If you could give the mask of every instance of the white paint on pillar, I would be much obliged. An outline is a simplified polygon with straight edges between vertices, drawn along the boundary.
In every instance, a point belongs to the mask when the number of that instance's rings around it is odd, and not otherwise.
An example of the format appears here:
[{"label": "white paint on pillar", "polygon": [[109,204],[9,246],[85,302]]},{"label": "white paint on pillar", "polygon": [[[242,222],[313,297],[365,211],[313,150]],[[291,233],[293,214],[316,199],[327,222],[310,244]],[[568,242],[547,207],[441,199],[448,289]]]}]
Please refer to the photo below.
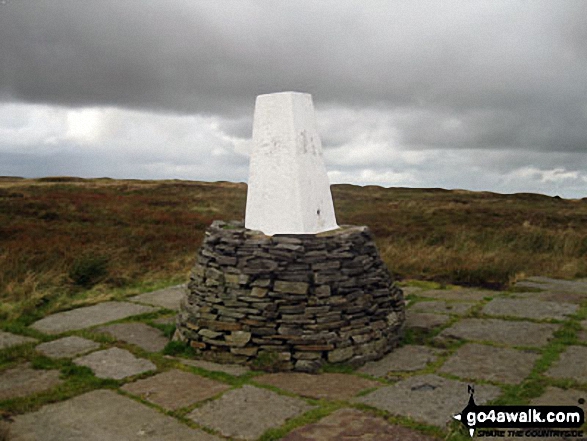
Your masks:
[{"label": "white paint on pillar", "polygon": [[253,149],[251,154],[246,208],[245,227],[254,230],[259,230],[268,235],[281,234],[313,234],[338,228],[336,221],[328,177],[324,166],[321,142],[316,127],[312,98],[310,94],[294,92],[283,92],[261,95],[256,98],[253,129]]}]

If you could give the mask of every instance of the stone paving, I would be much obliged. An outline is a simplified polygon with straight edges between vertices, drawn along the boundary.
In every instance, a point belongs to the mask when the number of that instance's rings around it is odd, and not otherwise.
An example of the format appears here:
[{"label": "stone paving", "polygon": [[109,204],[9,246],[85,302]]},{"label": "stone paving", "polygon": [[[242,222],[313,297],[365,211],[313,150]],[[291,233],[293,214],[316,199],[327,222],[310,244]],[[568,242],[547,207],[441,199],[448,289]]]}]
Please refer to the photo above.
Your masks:
[{"label": "stone paving", "polygon": [[100,344],[91,340],[76,336],[68,336],[53,341],[40,344],[34,348],[35,350],[50,358],[69,358],[89,352],[99,348]]},{"label": "stone paving", "polygon": [[2,372],[0,379],[0,401],[8,399],[26,396],[49,390],[61,384],[60,375],[59,371],[55,370],[40,370],[32,369],[28,363]]},{"label": "stone paving", "polygon": [[11,347],[33,342],[37,341],[36,339],[29,337],[13,334],[8,332],[0,331],[0,350]]},{"label": "stone paving", "polygon": [[[547,385],[542,394],[528,398],[528,403],[584,405],[587,393],[587,323],[584,314],[587,307],[587,281],[562,281],[545,278],[532,278],[517,284],[517,292],[498,292],[475,289],[425,290],[410,286],[406,325],[408,341],[380,360],[369,362],[352,373],[324,373],[317,375],[294,373],[260,373],[238,365],[226,365],[202,360],[160,355],[167,342],[160,331],[140,321],[139,314],[176,309],[182,286],[140,295],[123,302],[113,301],[53,314],[34,323],[31,328],[48,336],[68,333],[52,342],[0,330],[0,354],[21,354],[0,369],[0,415],[4,404],[48,396],[71,383],[60,370],[24,362],[35,354],[54,359],[53,363],[72,363],[90,368],[96,377],[117,380],[116,390],[98,389],[56,402],[47,401],[28,412],[12,416],[10,441],[153,440],[256,440],[269,429],[280,429],[283,441],[380,440],[431,441],[436,438],[414,427],[418,424],[447,431],[453,413],[460,412],[468,402],[468,385],[474,385],[477,405],[501,397],[507,387],[525,384],[537,375],[539,383]],[[537,374],[534,369],[557,336],[556,332],[570,319],[582,327],[571,346],[562,346],[557,358]],[[123,349],[98,337],[103,332],[128,345]],[[168,315],[152,321],[168,325],[175,320]],[[22,346],[36,342],[35,352]],[[324,409],[325,403],[332,403],[336,406]],[[518,292],[526,288],[532,292]]]},{"label": "stone paving", "polygon": [[139,374],[156,369],[156,367],[151,361],[135,357],[132,353],[122,349],[114,347],[106,350],[98,351],[82,357],[74,359],[73,362],[78,365],[87,367],[91,369],[96,377],[108,379],[121,379]]},{"label": "stone paving", "polygon": [[160,330],[147,325],[143,323],[119,323],[97,328],[95,332],[105,333],[121,341],[135,345],[149,352],[158,352],[163,350],[169,341]]}]

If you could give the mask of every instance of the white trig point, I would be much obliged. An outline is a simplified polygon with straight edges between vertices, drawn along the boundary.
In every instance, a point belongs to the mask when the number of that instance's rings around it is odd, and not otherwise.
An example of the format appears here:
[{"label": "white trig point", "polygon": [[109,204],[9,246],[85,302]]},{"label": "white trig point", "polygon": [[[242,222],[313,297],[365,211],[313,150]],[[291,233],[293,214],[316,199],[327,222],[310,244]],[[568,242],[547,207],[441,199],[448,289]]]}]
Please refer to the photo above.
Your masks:
[{"label": "white trig point", "polygon": [[281,234],[313,234],[338,228],[336,221],[328,177],[324,166],[321,142],[316,127],[312,98],[310,94],[294,92],[277,93],[260,95],[256,98],[253,129],[253,149],[251,154],[246,208],[245,227],[254,230],[259,230],[268,235]]}]

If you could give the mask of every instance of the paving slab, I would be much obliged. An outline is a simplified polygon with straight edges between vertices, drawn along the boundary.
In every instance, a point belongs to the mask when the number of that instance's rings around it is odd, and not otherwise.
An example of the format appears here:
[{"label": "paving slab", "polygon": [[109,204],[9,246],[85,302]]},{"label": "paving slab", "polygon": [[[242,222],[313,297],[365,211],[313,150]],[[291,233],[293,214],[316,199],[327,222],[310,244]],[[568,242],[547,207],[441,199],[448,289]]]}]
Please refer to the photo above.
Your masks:
[{"label": "paving slab", "polygon": [[343,408],[336,411],[317,422],[296,429],[284,437],[281,441],[378,441],[391,440],[414,441],[433,441],[437,439],[405,427],[390,424],[381,417],[376,417],[356,409]]},{"label": "paving slab", "polygon": [[88,355],[74,359],[73,362],[78,365],[89,367],[94,373],[96,377],[112,379],[121,379],[153,370],[156,370],[156,366],[149,360],[138,358],[128,351],[118,348],[110,348],[110,349],[94,352]]},{"label": "paving slab", "polygon": [[408,309],[406,313],[405,327],[409,329],[415,329],[424,330],[428,331],[445,324],[450,320],[450,316],[441,314],[423,313],[419,313],[413,312]]},{"label": "paving slab", "polygon": [[12,398],[22,397],[49,390],[64,382],[59,378],[61,373],[57,370],[48,370],[32,369],[28,363],[0,372],[0,401]]},{"label": "paving slab", "polygon": [[519,287],[536,288],[545,290],[549,290],[573,292],[587,293],[587,279],[573,280],[556,279],[545,277],[531,277],[523,281],[518,282],[515,286]]},{"label": "paving slab", "polygon": [[15,334],[3,331],[0,331],[0,350],[14,346],[20,345],[37,341],[37,339],[20,335]]},{"label": "paving slab", "polygon": [[118,302],[110,301],[86,307],[83,307],[50,315],[32,324],[32,328],[48,334],[58,334],[64,332],[83,329],[126,318],[132,316],[156,311],[157,308],[125,302]]},{"label": "paving slab", "polygon": [[495,297],[503,294],[503,292],[495,291],[461,288],[463,289],[429,290],[416,292],[418,296],[432,298],[440,300],[459,301],[480,301],[487,297]]},{"label": "paving slab", "polygon": [[560,327],[559,325],[543,323],[534,323],[522,321],[513,321],[494,319],[483,319],[472,318],[468,319],[463,319],[444,330],[435,338],[439,340],[448,339],[454,339],[480,341],[487,341],[515,346],[540,347],[546,345],[552,337],[554,332]]},{"label": "paving slab", "polygon": [[507,348],[494,347],[480,344],[466,344],[461,347],[444,363],[439,372],[455,375],[464,379],[482,380],[510,384],[518,384],[530,374],[535,362],[539,358],[539,354]]},{"label": "paving slab", "polygon": [[487,315],[508,316],[541,320],[546,319],[565,320],[571,315],[576,313],[579,307],[578,305],[570,303],[558,303],[533,299],[497,298],[486,304],[482,310],[482,313]]},{"label": "paving slab", "polygon": [[241,376],[251,371],[245,366],[238,365],[234,364],[222,364],[208,361],[204,360],[192,360],[178,357],[174,359],[185,365],[195,367],[209,371],[216,372],[222,372],[230,375],[237,376]]},{"label": "paving slab", "polygon": [[53,341],[42,343],[34,348],[35,350],[50,358],[69,358],[86,353],[99,348],[100,344],[91,340],[76,336],[68,336]]},{"label": "paving slab", "polygon": [[159,290],[142,294],[129,298],[129,301],[147,304],[173,310],[179,310],[180,302],[185,295],[186,291],[186,285],[178,285]]},{"label": "paving slab", "polygon": [[436,301],[422,301],[412,305],[409,309],[412,312],[425,313],[449,314],[454,315],[464,315],[470,312],[475,305],[475,303]]},{"label": "paving slab", "polygon": [[160,330],[143,323],[134,322],[136,323],[119,323],[97,328],[95,331],[107,334],[117,339],[137,346],[149,352],[158,352],[163,350],[169,341]]},{"label": "paving slab", "polygon": [[[364,396],[352,400],[361,403],[401,416],[408,417],[416,421],[445,428],[447,422],[451,421],[454,414],[461,412],[468,402],[468,387],[470,383],[447,379],[433,374],[409,377],[389,387],[381,388]],[[497,398],[501,392],[500,388],[492,385],[478,384],[475,388],[475,400],[478,405]]]},{"label": "paving slab", "polygon": [[441,351],[425,346],[407,345],[396,349],[381,359],[377,361],[368,362],[358,370],[358,372],[380,378],[386,376],[389,372],[406,371],[414,371],[424,369],[429,363],[434,362]]},{"label": "paving slab", "polygon": [[[567,389],[567,390],[555,387],[548,386],[543,394],[539,397],[535,398],[530,401],[530,404],[535,405],[569,405],[578,406],[584,409],[584,410],[587,415],[587,392],[573,389]],[[579,402],[582,398],[583,402]]]},{"label": "paving slab", "polygon": [[110,390],[95,390],[63,402],[46,405],[38,411],[15,417],[11,429],[11,441],[100,441],[111,440],[140,441],[222,441],[219,437],[211,435],[201,430],[188,427],[175,419],[130,398],[122,396]]},{"label": "paving slab", "polygon": [[257,438],[268,429],[281,426],[289,419],[296,417],[314,408],[301,399],[283,396],[271,391],[246,385],[241,388],[224,393],[220,398],[209,402],[189,413],[187,417],[198,424],[216,430],[224,436],[238,439],[253,440]]},{"label": "paving slab", "polygon": [[587,293],[573,292],[564,291],[548,290],[549,291],[535,292],[521,292],[513,294],[513,298],[523,298],[553,302],[568,303],[579,305],[587,300]]},{"label": "paving slab", "polygon": [[174,410],[189,406],[199,401],[203,401],[229,389],[231,387],[226,384],[183,371],[175,369],[144,379],[143,379],[124,385],[121,389],[134,395],[138,395],[144,399],[160,406],[168,410]]},{"label": "paving slab", "polygon": [[346,400],[351,398],[363,390],[381,386],[381,383],[363,378],[357,376],[337,373],[328,373],[317,375],[302,373],[281,372],[262,375],[254,378],[254,381],[261,384],[270,385],[303,396],[317,399],[338,400]]},{"label": "paving slab", "polygon": [[555,378],[561,378],[572,379],[581,383],[587,383],[587,347],[581,346],[570,346],[560,355],[560,359],[556,362],[546,371],[545,375]]}]

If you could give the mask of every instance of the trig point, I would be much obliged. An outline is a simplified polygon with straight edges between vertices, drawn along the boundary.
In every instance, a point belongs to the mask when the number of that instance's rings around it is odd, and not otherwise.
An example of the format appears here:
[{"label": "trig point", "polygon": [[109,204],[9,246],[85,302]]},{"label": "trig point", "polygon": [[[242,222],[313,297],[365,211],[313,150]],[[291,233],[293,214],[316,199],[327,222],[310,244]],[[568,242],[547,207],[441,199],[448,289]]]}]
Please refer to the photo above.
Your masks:
[{"label": "trig point", "polygon": [[312,98],[310,94],[294,92],[283,92],[257,96],[255,107],[253,130],[253,149],[251,153],[245,223],[246,228],[261,231],[267,235],[282,234],[314,234],[338,228],[336,221],[328,179],[323,161],[321,142],[316,127]]},{"label": "trig point", "polygon": [[366,226],[337,225],[328,180],[323,162],[320,139],[315,126],[312,98],[308,93],[285,92],[258,96],[256,102],[245,222],[216,220],[207,229],[177,317],[175,339],[189,344],[199,357],[213,361],[245,364],[268,371],[285,371],[318,372],[325,363],[344,363],[355,366],[380,358],[397,346],[402,335],[405,318],[405,305],[402,291],[398,288],[380,256],[372,234]]}]

